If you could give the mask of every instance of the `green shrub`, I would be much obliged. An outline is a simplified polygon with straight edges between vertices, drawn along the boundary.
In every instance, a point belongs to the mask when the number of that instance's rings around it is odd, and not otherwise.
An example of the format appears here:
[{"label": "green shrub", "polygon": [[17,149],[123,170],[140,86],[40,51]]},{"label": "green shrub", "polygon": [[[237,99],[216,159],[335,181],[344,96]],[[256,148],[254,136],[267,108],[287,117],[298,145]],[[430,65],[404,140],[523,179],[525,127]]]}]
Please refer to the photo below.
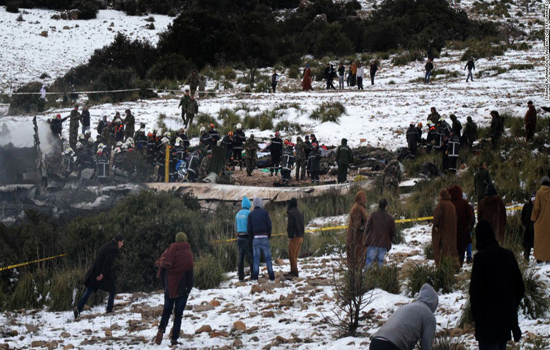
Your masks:
[{"label": "green shrub", "polygon": [[473,316],[471,310],[471,304],[469,298],[468,300],[464,305],[461,310],[462,310],[461,314],[457,327],[464,328],[468,325],[473,325],[474,323]]},{"label": "green shrub", "polygon": [[19,279],[12,294],[7,304],[7,309],[10,310],[22,309],[41,308],[45,302],[45,298],[48,293],[47,276],[47,270],[39,270],[34,273],[28,272],[22,275]]},{"label": "green shrub", "polygon": [[195,117],[195,123],[198,125],[207,127],[211,124],[214,124],[216,128],[220,127],[216,119],[212,116],[206,113],[199,112]]},{"label": "green shrub", "polygon": [[[44,111],[44,106],[41,99],[39,94],[34,94],[32,95],[13,95],[11,98],[8,114],[12,115],[25,114],[40,112]],[[43,84],[38,82],[34,82],[26,85],[18,89],[16,92],[32,92],[36,93],[39,92]]]},{"label": "green shrub", "polygon": [[224,134],[228,134],[226,133],[234,130],[236,125],[241,122],[239,115],[237,115],[235,111],[227,108],[222,108],[218,113],[218,119],[222,121],[222,126],[223,130],[220,131]]},{"label": "green shrub", "polygon": [[534,69],[534,65],[532,64],[512,64],[509,69],[510,70],[530,70]]},{"label": "green shrub", "polygon": [[79,20],[95,19],[100,8],[100,6],[98,2],[94,0],[77,0],[72,3],[72,8],[80,11],[78,15]]},{"label": "green shrub", "polygon": [[[103,71],[93,83],[92,88],[96,91],[104,91],[124,89],[131,89],[138,88],[138,77],[136,72],[132,69],[107,68]],[[89,95],[89,99],[92,101],[98,101],[103,98],[108,96],[113,102],[119,102],[129,100],[133,95],[135,100],[137,97],[137,93],[132,91],[128,92],[98,93]]]},{"label": "green shrub", "polygon": [[433,246],[431,242],[430,242],[423,245],[423,252],[426,258],[426,259],[431,260],[435,259],[434,258],[433,250]]},{"label": "green shrub", "polygon": [[524,285],[525,285],[525,293],[524,298],[520,301],[520,306],[526,316],[532,319],[536,319],[544,317],[550,309],[550,303],[546,291],[546,285],[540,279],[538,275],[536,275],[536,271],[527,269],[522,272]]},{"label": "green shrub", "polygon": [[392,64],[398,66],[405,65],[409,63],[414,61],[418,61],[420,62],[424,61],[424,55],[419,51],[408,51],[400,55],[396,56],[392,59]]},{"label": "green shrub", "polygon": [[299,79],[301,78],[301,74],[300,70],[297,66],[294,66],[290,67],[287,73],[287,76],[292,79]]},{"label": "green shrub", "polygon": [[415,265],[412,270],[408,284],[409,291],[413,296],[420,291],[421,288],[426,282],[433,286],[436,291],[440,291],[445,294],[452,292],[453,287],[456,283],[455,270],[454,262],[452,258],[446,257],[441,260],[439,267],[435,267],[426,265]]},{"label": "green shrub", "polygon": [[342,114],[346,114],[346,109],[344,105],[340,102],[323,102],[320,107],[313,111],[309,118],[316,120],[320,120],[322,123],[329,122],[333,122],[337,124],[339,123],[339,120]]},{"label": "green shrub", "polygon": [[19,13],[20,2],[18,1],[10,1],[5,4],[6,6],[6,11],[10,13]]},{"label": "green shrub", "polygon": [[258,126],[260,130],[260,131],[269,130],[273,129],[273,117],[274,113],[266,113],[264,112],[257,117],[258,119]]},{"label": "green shrub", "polygon": [[186,59],[183,55],[175,54],[168,54],[170,55],[165,55],[159,58],[155,63],[147,72],[147,78],[153,80],[171,79],[178,80],[185,80],[195,67],[192,62]]},{"label": "green shrub", "polygon": [[466,61],[473,57],[477,59],[480,58],[490,58],[495,56],[499,56],[503,55],[507,48],[505,45],[493,44],[494,39],[490,38],[479,41],[469,40],[468,48],[465,52],[461,57],[461,61]]},{"label": "green shrub", "polygon": [[213,289],[218,287],[225,279],[225,275],[224,270],[220,263],[214,256],[210,255],[205,255],[200,258],[195,262],[194,269],[194,286],[199,289],[204,290]]},{"label": "green shrub", "polygon": [[277,123],[275,127],[275,131],[283,131],[287,133],[299,134],[302,133],[302,128],[299,123],[291,122],[285,120]]},{"label": "green shrub", "polygon": [[380,270],[374,261],[373,266],[366,271],[364,275],[366,279],[367,290],[371,290],[377,288],[384,290],[392,294],[400,294],[400,288],[398,274],[398,270],[396,265],[388,266],[383,266]]},{"label": "green shrub", "polygon": [[455,337],[451,335],[450,330],[446,329],[437,333],[436,333],[433,345],[432,350],[467,350],[466,346],[462,343]]}]

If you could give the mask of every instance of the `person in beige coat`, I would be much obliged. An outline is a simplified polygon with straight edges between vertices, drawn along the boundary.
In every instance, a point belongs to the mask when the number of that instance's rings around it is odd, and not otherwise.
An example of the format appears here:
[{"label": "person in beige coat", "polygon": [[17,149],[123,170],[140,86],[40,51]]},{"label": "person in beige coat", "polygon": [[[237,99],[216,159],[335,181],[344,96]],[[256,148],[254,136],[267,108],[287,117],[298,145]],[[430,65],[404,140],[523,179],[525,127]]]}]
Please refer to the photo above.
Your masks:
[{"label": "person in beige coat", "polygon": [[550,262],[550,178],[546,176],[541,179],[542,186],[537,193],[531,218],[534,223],[534,255],[538,262],[542,262],[543,261]]},{"label": "person in beige coat", "polygon": [[459,261],[457,247],[457,216],[455,206],[452,204],[448,190],[445,189],[440,191],[440,200],[434,212],[433,226],[432,231],[432,242],[434,258],[436,266],[438,267],[443,257],[452,257],[457,268],[460,266]]}]

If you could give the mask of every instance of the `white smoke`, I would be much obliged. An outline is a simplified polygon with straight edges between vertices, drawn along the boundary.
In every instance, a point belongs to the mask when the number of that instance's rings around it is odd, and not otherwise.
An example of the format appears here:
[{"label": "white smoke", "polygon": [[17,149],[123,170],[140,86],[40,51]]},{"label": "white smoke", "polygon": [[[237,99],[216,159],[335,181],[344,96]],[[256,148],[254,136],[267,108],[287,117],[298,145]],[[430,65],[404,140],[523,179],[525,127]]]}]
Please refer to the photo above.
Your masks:
[{"label": "white smoke", "polygon": [[[10,120],[2,122],[0,118],[0,146],[4,146],[11,143],[16,147],[34,147],[34,129],[32,119],[26,119],[23,121],[18,121]],[[49,123],[46,121],[37,121],[40,143],[40,147],[43,154],[50,154],[60,152],[56,147],[57,143],[51,131]]]}]

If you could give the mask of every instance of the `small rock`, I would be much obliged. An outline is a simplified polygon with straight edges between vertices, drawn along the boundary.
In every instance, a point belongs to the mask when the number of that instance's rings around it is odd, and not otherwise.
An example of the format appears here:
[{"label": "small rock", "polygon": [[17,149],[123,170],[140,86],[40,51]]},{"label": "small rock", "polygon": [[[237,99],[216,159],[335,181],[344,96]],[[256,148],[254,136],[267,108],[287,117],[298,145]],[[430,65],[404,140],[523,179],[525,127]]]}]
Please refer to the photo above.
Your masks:
[{"label": "small rock", "polygon": [[71,344],[66,345],[63,349],[65,350],[74,349],[74,346]]},{"label": "small rock", "polygon": [[255,285],[252,285],[250,294],[261,293],[263,292],[263,290],[262,286],[258,284],[253,284]]},{"label": "small rock", "polygon": [[34,333],[38,332],[38,327],[34,325],[30,324],[25,324],[25,326],[28,332],[30,333]]},{"label": "small rock", "polygon": [[105,336],[108,337],[112,337],[112,331],[110,330],[106,330],[105,332]]},{"label": "small rock", "polygon": [[65,30],[69,30],[72,29],[68,26],[63,26],[63,29]]},{"label": "small rock", "polygon": [[246,325],[241,321],[237,321],[233,324],[233,328],[239,331],[245,331],[246,329]]},{"label": "small rock", "polygon": [[60,337],[65,338],[69,338],[71,336],[70,333],[66,332],[62,332],[60,336]]},{"label": "small rock", "polygon": [[239,347],[243,346],[243,342],[241,340],[237,339],[236,338],[233,342],[233,347]]},{"label": "small rock", "polygon": [[283,343],[287,343],[288,341],[288,340],[281,336],[278,336],[274,339],[278,342]]},{"label": "small rock", "polygon": [[214,299],[208,303],[210,304],[210,305],[214,307],[217,307],[221,305],[221,304],[218,300]]},{"label": "small rock", "polygon": [[227,337],[229,336],[229,334],[225,332],[221,331],[214,331],[210,333],[210,337],[212,338]]},{"label": "small rock", "polygon": [[40,36],[47,37],[48,37],[48,31],[42,31],[40,34]]},{"label": "small rock", "polygon": [[31,343],[31,347],[35,348],[38,347],[46,347],[47,342],[43,340],[39,340],[37,341],[32,341]]},{"label": "small rock", "polygon": [[256,336],[255,336],[251,338],[250,339],[250,340],[255,342],[259,342],[260,339]]},{"label": "small rock", "polygon": [[202,312],[209,311],[214,309],[214,306],[210,305],[211,304],[207,304],[205,305],[199,305],[194,307],[194,311],[198,312]]},{"label": "small rock", "polygon": [[212,329],[210,325],[203,325],[203,326],[196,330],[195,333],[196,334],[205,333],[203,332],[211,333],[212,331]]},{"label": "small rock", "polygon": [[285,264],[284,260],[277,258],[275,260],[275,264],[279,265],[283,265]]},{"label": "small rock", "polygon": [[268,311],[263,313],[262,312],[262,316],[265,318],[273,318],[275,316],[273,311]]}]

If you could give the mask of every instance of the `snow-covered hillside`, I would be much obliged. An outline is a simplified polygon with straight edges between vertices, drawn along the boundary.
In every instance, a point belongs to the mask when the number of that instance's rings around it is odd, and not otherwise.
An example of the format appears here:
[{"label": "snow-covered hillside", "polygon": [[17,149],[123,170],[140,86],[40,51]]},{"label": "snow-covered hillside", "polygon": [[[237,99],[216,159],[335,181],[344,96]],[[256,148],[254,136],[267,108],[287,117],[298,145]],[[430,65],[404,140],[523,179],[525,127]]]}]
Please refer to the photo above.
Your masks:
[{"label": "snow-covered hillside", "polygon": [[[2,45],[0,56],[0,92],[5,91],[10,87],[16,88],[32,81],[40,81],[48,83],[65,74],[69,69],[88,61],[94,50],[110,44],[118,32],[122,33],[133,39],[148,40],[155,45],[158,40],[158,34],[166,29],[173,19],[167,16],[160,15],[136,16],[126,16],[122,11],[106,10],[99,11],[96,19],[90,20],[58,20],[50,18],[59,12],[51,10],[31,9],[20,9],[24,21],[16,21],[19,15],[6,12],[5,7],[0,6],[0,41]],[[153,30],[146,29],[145,25],[150,23],[144,20],[152,16],[155,21]],[[44,72],[51,77],[46,79],[38,79]],[[44,31],[48,32],[46,37],[39,35]]]}]

